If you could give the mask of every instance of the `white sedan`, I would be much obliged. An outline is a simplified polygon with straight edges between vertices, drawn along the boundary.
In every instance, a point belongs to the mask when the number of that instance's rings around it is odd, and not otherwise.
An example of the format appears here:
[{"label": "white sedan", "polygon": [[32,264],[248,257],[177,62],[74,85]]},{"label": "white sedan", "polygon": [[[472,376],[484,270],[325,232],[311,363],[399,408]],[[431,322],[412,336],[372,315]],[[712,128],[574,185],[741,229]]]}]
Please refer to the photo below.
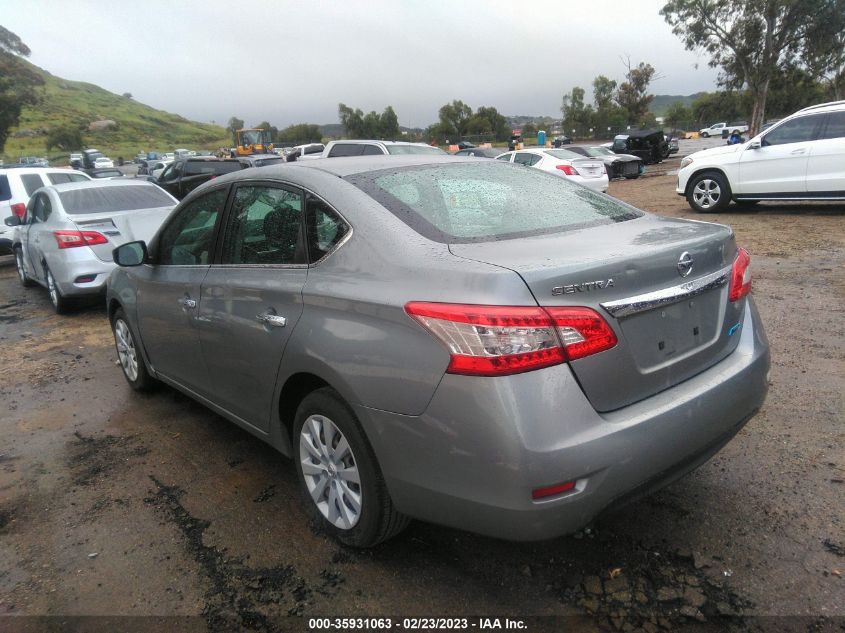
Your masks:
[{"label": "white sedan", "polygon": [[105,157],[97,157],[94,162],[94,169],[107,168],[112,168],[115,166],[111,158]]},{"label": "white sedan", "polygon": [[608,188],[608,175],[602,160],[587,158],[573,152],[563,149],[529,148],[505,153],[497,157],[497,160],[507,161],[532,167],[556,174],[583,185],[595,191],[606,193]]}]

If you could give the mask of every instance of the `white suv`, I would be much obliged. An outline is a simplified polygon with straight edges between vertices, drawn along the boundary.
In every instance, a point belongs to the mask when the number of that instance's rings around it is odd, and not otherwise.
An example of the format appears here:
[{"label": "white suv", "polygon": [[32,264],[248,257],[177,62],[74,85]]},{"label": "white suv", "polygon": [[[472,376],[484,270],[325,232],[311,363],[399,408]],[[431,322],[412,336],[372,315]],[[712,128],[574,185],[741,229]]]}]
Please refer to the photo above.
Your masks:
[{"label": "white suv", "polygon": [[87,174],[69,169],[49,168],[10,168],[0,170],[0,254],[6,254],[11,252],[12,240],[14,228],[5,225],[5,219],[13,215],[23,216],[27,203],[34,192],[44,186],[70,182],[87,181],[91,179]]},{"label": "white suv", "polygon": [[412,154],[435,155],[445,155],[444,150],[421,143],[414,143],[398,141],[368,140],[342,140],[329,142],[322,153],[322,158],[330,158],[369,155],[394,155],[398,154],[405,155]]},{"label": "white suv", "polygon": [[751,205],[763,200],[845,200],[845,100],[805,108],[779,122],[745,143],[718,147],[693,153],[682,160],[676,192],[685,197],[692,208],[699,212],[715,212],[724,209],[732,200],[738,204]]}]

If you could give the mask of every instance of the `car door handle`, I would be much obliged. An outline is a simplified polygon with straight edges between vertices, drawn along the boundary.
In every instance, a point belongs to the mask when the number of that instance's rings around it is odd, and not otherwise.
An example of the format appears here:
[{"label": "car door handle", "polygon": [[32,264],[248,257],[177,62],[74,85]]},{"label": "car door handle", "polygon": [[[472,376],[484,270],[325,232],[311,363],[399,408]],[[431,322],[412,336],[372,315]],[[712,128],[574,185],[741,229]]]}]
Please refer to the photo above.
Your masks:
[{"label": "car door handle", "polygon": [[790,153],[793,155],[798,155],[803,154],[806,152],[806,148],[802,148],[794,150]]},{"label": "car door handle", "polygon": [[286,327],[286,318],[282,316],[276,314],[270,313],[264,313],[256,315],[256,320],[266,325],[274,327]]},{"label": "car door handle", "polygon": [[197,304],[196,300],[194,300],[189,297],[185,297],[178,300],[177,303],[182,306],[184,310],[192,309],[196,308]]}]

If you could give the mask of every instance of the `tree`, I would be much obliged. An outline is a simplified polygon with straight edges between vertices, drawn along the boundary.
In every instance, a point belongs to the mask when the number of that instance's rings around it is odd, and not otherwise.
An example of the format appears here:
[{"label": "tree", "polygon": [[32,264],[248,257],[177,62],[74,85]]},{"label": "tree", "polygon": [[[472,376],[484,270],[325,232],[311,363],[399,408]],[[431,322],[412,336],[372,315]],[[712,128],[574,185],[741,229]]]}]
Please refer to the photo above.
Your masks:
[{"label": "tree", "polygon": [[269,122],[265,120],[255,125],[256,128],[266,130],[269,134],[271,143],[275,141],[278,135],[278,129],[274,126],[272,126]]},{"label": "tree", "polygon": [[277,134],[277,138],[280,142],[295,143],[299,143],[319,141],[321,137],[319,126],[312,124],[302,123],[292,125],[280,130]]},{"label": "tree", "polygon": [[664,117],[665,122],[673,129],[678,129],[680,125],[691,121],[692,117],[691,110],[680,101],[676,101],[669,106]]},{"label": "tree", "polygon": [[584,104],[585,90],[577,86],[572,88],[571,92],[563,97],[561,111],[563,115],[564,131],[578,130],[578,134],[583,134],[592,124],[593,111],[592,106]]},{"label": "tree", "polygon": [[82,134],[78,127],[70,126],[60,126],[51,129],[47,135],[46,144],[46,148],[49,152],[54,146],[63,151],[69,151],[82,148],[83,144]]},{"label": "tree", "polygon": [[392,106],[388,105],[383,112],[380,118],[381,137],[385,139],[395,139],[401,136],[401,131],[399,125],[398,118]]},{"label": "tree", "polygon": [[492,134],[497,141],[503,141],[508,139],[510,135],[510,129],[507,123],[506,117],[500,114],[496,108],[491,106],[481,106],[477,108],[475,115],[473,115],[472,120],[481,121],[486,121],[487,125],[484,128],[483,132],[472,132],[470,133]]},{"label": "tree", "polygon": [[130,92],[126,92],[122,94],[123,97],[130,100],[133,99],[133,95]]},{"label": "tree", "polygon": [[312,124],[302,123],[289,126],[281,130],[276,133],[276,138],[279,143],[294,143],[319,142],[322,137],[319,126]]},{"label": "tree", "polygon": [[470,106],[465,104],[459,100],[453,100],[450,104],[446,104],[439,109],[439,124],[442,131],[453,140],[457,141],[463,135],[467,133],[467,128],[469,121],[472,116],[472,110]]},{"label": "tree", "polygon": [[755,136],[764,121],[767,100],[772,80],[776,73],[791,64],[807,68],[817,77],[831,70],[838,61],[843,61],[841,36],[845,26],[845,0],[671,0],[665,4],[660,13],[689,50],[702,50],[710,55],[709,66],[721,68],[720,82],[728,88],[735,89],[747,86],[752,98],[750,134]]},{"label": "tree", "polygon": [[232,134],[234,139],[236,131],[244,128],[244,121],[234,116],[229,119],[228,124],[226,129]]},{"label": "tree", "polygon": [[39,94],[37,90],[44,83],[43,78],[28,65],[20,61],[20,57],[26,57],[30,55],[30,50],[20,39],[16,34],[0,26],[0,153],[4,148],[11,128],[18,124],[23,107],[35,105],[39,102]]},{"label": "tree", "polygon": [[619,85],[616,94],[615,99],[619,106],[627,111],[629,123],[641,125],[645,122],[648,111],[653,95],[648,94],[648,88],[656,73],[655,69],[649,64],[641,62],[635,67],[631,66],[630,58],[626,58],[623,62],[627,71],[625,76],[626,80]]},{"label": "tree", "polygon": [[360,138],[364,136],[363,112],[359,109],[354,110],[350,107],[340,102],[338,108],[339,119],[345,130],[346,136],[353,139]]}]

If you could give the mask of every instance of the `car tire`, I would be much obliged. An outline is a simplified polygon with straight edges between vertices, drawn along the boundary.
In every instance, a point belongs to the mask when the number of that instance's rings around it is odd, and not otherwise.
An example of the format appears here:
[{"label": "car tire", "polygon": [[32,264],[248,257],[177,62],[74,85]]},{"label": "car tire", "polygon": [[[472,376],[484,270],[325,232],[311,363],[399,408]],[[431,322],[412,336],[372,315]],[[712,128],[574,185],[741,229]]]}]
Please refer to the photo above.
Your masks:
[{"label": "car tire", "polygon": [[695,211],[701,213],[714,213],[723,209],[731,202],[731,191],[726,179],[721,173],[710,171],[695,175],[688,185],[686,198],[691,208]]},{"label": "car tire", "polygon": [[118,308],[112,316],[111,322],[119,364],[122,368],[123,374],[131,388],[137,391],[149,391],[158,385],[158,381],[150,375],[142,354],[129,325],[125,314],[122,308]]},{"label": "car tire", "polygon": [[634,175],[628,175],[624,176],[625,178],[626,179],[631,180],[636,179],[640,177],[640,174],[636,174]]},{"label": "car tire", "polygon": [[709,133],[705,132],[704,132],[699,135],[704,138],[709,138]]},{"label": "car tire", "polygon": [[302,401],[297,410],[293,427],[293,455],[305,507],[309,515],[321,530],[346,545],[362,548],[371,547],[396,535],[408,525],[411,520],[395,510],[374,453],[354,413],[335,390],[328,386],[309,393]]},{"label": "car tire", "polygon": [[27,274],[24,267],[22,249],[19,245],[14,250],[16,268],[21,285],[25,287],[31,287],[35,285],[35,282],[30,279]]},{"label": "car tire", "polygon": [[48,293],[52,306],[57,314],[64,314],[68,312],[70,308],[70,301],[62,295],[49,268],[45,264],[45,279],[47,286]]}]

